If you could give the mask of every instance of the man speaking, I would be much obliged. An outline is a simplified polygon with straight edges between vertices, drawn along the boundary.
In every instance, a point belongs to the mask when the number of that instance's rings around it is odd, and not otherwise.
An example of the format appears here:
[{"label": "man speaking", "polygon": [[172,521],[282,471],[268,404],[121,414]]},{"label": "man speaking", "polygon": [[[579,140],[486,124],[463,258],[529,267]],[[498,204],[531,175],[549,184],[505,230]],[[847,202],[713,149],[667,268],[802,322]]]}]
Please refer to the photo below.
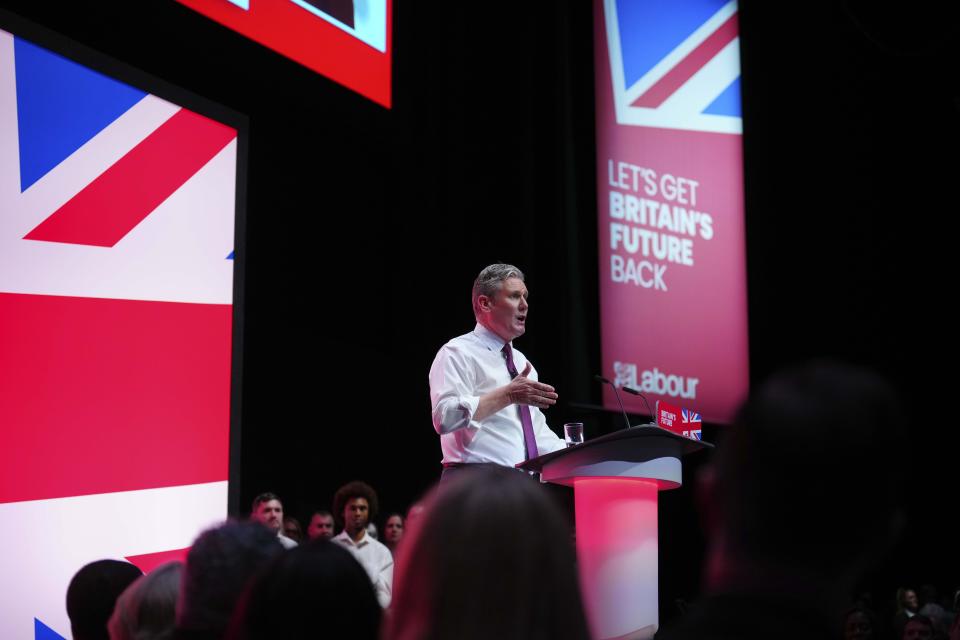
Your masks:
[{"label": "man speaking", "polygon": [[477,324],[473,331],[450,340],[438,352],[429,373],[433,423],[440,437],[445,477],[457,469],[473,464],[497,464],[511,467],[528,459],[563,448],[565,443],[550,430],[541,410],[555,404],[558,396],[552,386],[539,382],[536,370],[523,354],[512,346],[512,341],[524,333],[528,312],[528,293],[522,272],[510,264],[493,264],[482,270],[473,285],[472,300]]}]

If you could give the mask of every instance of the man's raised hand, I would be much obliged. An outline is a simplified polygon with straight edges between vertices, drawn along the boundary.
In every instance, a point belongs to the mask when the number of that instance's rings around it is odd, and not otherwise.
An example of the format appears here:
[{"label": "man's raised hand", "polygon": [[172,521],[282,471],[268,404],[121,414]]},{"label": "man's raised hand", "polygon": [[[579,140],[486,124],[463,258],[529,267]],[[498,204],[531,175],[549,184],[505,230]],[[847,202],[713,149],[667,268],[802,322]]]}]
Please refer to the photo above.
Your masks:
[{"label": "man's raised hand", "polygon": [[523,404],[535,406],[541,409],[545,409],[555,404],[558,396],[553,386],[533,380],[527,377],[532,369],[532,364],[528,361],[523,371],[511,381],[507,388],[507,394],[511,404]]}]

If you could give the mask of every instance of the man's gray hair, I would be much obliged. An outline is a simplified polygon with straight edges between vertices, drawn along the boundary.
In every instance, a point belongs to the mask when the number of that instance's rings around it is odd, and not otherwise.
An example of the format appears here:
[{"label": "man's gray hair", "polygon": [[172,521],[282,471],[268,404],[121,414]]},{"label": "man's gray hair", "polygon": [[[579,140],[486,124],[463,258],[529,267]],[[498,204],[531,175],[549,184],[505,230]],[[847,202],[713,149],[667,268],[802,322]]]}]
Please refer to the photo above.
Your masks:
[{"label": "man's gray hair", "polygon": [[472,303],[475,316],[479,319],[480,312],[478,299],[482,295],[491,298],[502,288],[502,282],[510,278],[517,278],[523,281],[525,277],[522,271],[510,264],[497,263],[485,267],[480,273],[473,284],[472,297]]}]

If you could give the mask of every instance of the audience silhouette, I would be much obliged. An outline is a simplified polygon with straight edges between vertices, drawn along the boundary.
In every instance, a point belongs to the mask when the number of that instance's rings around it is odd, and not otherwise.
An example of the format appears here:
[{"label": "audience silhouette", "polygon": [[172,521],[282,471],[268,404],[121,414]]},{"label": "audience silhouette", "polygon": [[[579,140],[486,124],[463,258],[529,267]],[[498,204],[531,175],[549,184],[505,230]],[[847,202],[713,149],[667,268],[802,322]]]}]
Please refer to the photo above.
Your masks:
[{"label": "audience silhouette", "polygon": [[836,638],[836,625],[860,576],[890,549],[902,525],[900,502],[903,474],[901,454],[903,422],[894,390],[876,374],[854,366],[818,361],[785,371],[766,382],[744,405],[719,446],[714,463],[699,479],[708,532],[707,564],[704,578],[706,595],[664,638]]}]

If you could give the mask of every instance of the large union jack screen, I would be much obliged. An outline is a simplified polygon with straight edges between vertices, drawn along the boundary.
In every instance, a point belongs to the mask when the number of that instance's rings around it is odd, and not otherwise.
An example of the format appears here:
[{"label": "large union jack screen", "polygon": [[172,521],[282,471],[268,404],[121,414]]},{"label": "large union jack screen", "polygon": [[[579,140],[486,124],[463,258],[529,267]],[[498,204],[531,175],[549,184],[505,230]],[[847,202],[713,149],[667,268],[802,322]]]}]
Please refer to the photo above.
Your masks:
[{"label": "large union jack screen", "polygon": [[5,31],[0,31],[0,449],[4,456],[0,476],[0,639],[70,637],[63,597],[72,574],[84,564],[101,558],[125,558],[147,569],[162,560],[181,555],[201,528],[226,516],[230,418],[233,263],[237,168],[237,130],[102,74]]},{"label": "large union jack screen", "polygon": [[386,107],[391,107],[392,23],[392,0],[176,0],[182,4]]},{"label": "large union jack screen", "polygon": [[[620,384],[644,391],[651,403],[656,399],[699,411],[706,420],[727,422],[747,389],[748,379],[738,16],[737,2],[722,0],[595,0],[595,29],[602,364],[605,374]],[[641,398],[627,396],[631,412],[647,413]],[[618,409],[610,388],[604,388],[604,406]]]}]

